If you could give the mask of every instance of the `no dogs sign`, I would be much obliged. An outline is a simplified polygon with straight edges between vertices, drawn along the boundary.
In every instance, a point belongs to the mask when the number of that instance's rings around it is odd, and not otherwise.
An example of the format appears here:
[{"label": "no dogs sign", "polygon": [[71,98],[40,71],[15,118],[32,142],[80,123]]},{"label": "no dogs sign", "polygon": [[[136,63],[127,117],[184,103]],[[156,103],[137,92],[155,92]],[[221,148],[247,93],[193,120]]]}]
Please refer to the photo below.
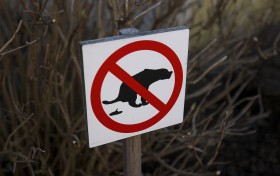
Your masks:
[{"label": "no dogs sign", "polygon": [[176,124],[181,123],[183,119],[183,114],[185,94],[185,86],[187,66],[188,45],[189,31],[186,27],[178,27],[169,29],[155,31],[133,35],[119,36],[82,42],[83,62],[86,103],[88,130],[89,146],[93,147],[158,129]]}]

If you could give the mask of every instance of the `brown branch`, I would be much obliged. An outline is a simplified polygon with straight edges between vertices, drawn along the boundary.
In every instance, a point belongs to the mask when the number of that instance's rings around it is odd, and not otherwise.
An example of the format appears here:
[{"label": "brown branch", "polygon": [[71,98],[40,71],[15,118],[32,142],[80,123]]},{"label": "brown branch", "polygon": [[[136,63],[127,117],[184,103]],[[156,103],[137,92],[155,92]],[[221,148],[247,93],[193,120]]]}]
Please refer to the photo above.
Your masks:
[{"label": "brown branch", "polygon": [[163,166],[167,169],[173,172],[174,173],[176,173],[183,176],[205,176],[216,175],[214,174],[202,174],[193,172],[192,174],[192,172],[188,172],[180,170],[177,169],[173,167],[165,162],[155,154],[153,154],[154,158]]},{"label": "brown branch", "polygon": [[150,11],[156,8],[162,4],[162,1],[159,1],[159,2],[149,8],[144,11],[143,11],[139,14],[134,17],[130,22],[131,23],[136,20],[142,16],[146,14]]},{"label": "brown branch", "polygon": [[22,127],[32,118],[34,114],[32,114],[27,118],[14,130],[12,131],[14,132],[10,133],[8,137],[4,146],[3,151],[7,149],[7,146],[13,135]]},{"label": "brown branch", "polygon": [[206,75],[211,71],[222,63],[227,59],[227,56],[224,56],[224,57],[212,65],[205,71],[200,75],[202,76],[199,76],[196,80],[188,82],[191,84],[195,84],[202,80],[205,76]]},{"label": "brown branch", "polygon": [[209,166],[214,162],[217,157],[222,144],[223,139],[224,139],[227,122],[227,118],[228,119],[229,115],[226,110],[225,114],[226,112],[226,115],[221,124],[221,134],[219,140],[219,141],[215,150],[215,152],[211,159],[208,161],[207,166]]},{"label": "brown branch", "polygon": [[22,21],[21,19],[18,25],[16,30],[12,36],[8,41],[0,50],[0,55],[1,57],[2,53],[9,45],[14,39],[16,35],[19,31],[21,27],[23,22]]},{"label": "brown branch", "polygon": [[0,56],[0,61],[4,55],[9,54],[13,52],[21,49],[33,44],[37,42],[39,40],[34,40],[30,42],[28,42],[24,45],[18,47],[14,49],[12,49],[6,52],[1,53]]}]

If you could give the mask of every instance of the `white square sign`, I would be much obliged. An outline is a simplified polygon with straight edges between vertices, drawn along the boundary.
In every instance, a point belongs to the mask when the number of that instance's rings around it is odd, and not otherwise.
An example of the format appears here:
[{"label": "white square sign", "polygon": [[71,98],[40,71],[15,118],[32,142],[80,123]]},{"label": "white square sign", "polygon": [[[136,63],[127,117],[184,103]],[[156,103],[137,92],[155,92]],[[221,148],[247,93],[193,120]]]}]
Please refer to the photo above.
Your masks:
[{"label": "white square sign", "polygon": [[144,133],[180,123],[183,121],[183,117],[185,93],[187,65],[188,52],[189,30],[185,27],[177,27],[173,28],[130,35],[120,36],[81,42],[82,46],[85,93],[89,146],[93,147]]}]

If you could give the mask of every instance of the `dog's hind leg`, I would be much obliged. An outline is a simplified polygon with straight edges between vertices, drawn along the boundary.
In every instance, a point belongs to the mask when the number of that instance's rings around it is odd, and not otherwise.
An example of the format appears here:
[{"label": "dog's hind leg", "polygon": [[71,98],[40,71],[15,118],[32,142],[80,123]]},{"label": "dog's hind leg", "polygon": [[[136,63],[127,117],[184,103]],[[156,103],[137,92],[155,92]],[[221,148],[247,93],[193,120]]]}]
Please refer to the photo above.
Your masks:
[{"label": "dog's hind leg", "polygon": [[142,104],[140,105],[145,105],[149,104],[142,96],[141,98],[141,102]]},{"label": "dog's hind leg", "polygon": [[143,105],[141,104],[137,104],[134,102],[129,102],[129,105],[133,107],[139,107]]}]

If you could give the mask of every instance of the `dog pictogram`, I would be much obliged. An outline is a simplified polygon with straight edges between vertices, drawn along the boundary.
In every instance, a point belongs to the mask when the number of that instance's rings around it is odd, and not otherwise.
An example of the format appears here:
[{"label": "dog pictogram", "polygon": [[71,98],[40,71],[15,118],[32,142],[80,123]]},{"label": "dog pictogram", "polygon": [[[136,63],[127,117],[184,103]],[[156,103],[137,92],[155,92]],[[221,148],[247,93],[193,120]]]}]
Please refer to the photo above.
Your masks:
[{"label": "dog pictogram", "polygon": [[[151,84],[152,84],[158,81],[168,79],[170,78],[173,72],[163,68],[159,69],[145,69],[142,71],[138,73],[131,77],[134,79],[144,87],[148,90]],[[128,102],[129,106],[137,108],[149,104],[142,96],[141,98],[141,102],[140,104],[136,104],[137,94],[136,92],[124,83],[122,83],[120,87],[118,97],[113,100],[109,101],[105,100],[101,102],[104,104],[112,104],[120,101],[123,102]],[[116,115],[121,113],[121,112],[116,110],[116,113],[110,113],[110,115]]]}]

